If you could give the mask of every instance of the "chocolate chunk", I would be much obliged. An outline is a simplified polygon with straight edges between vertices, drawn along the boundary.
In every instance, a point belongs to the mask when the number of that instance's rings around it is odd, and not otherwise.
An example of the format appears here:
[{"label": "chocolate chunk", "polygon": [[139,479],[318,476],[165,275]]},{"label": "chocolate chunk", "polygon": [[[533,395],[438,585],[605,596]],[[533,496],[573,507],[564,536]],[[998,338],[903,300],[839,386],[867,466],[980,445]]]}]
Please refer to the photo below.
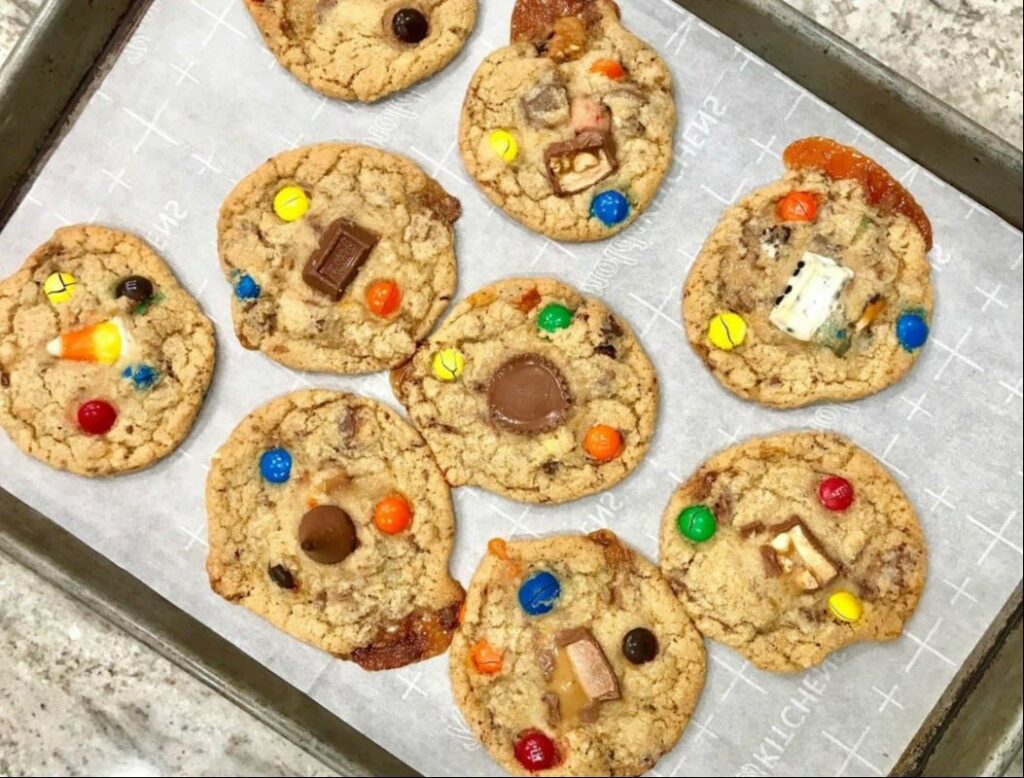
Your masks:
[{"label": "chocolate chunk", "polygon": [[547,720],[549,725],[553,727],[557,726],[560,722],[560,700],[558,694],[553,692],[548,692],[543,695],[543,701],[547,709]]},{"label": "chocolate chunk", "polygon": [[544,473],[550,476],[554,475],[558,472],[560,465],[558,461],[554,460],[547,460],[542,464],[541,468]]},{"label": "chocolate chunk", "polygon": [[544,78],[528,90],[521,100],[522,109],[526,119],[532,125],[551,128],[566,123],[570,117],[569,102],[567,92],[556,73],[551,73],[548,77]]},{"label": "chocolate chunk", "polygon": [[735,503],[734,496],[727,486],[711,507],[717,522],[721,525],[732,525]]},{"label": "chocolate chunk", "polygon": [[770,578],[780,576],[783,572],[778,562],[774,549],[768,545],[764,544],[760,546],[760,551],[765,571],[765,575]]},{"label": "chocolate chunk", "polygon": [[152,282],[146,277],[137,275],[133,275],[124,278],[119,281],[115,290],[115,297],[124,297],[136,302],[143,302],[149,299],[153,295],[154,289]]},{"label": "chocolate chunk", "polygon": [[602,343],[594,348],[595,353],[607,356],[613,359],[617,358],[617,352],[616,347],[608,343]]},{"label": "chocolate chunk", "polygon": [[518,355],[508,360],[495,371],[490,380],[487,394],[489,415],[495,424],[510,431],[523,434],[536,434],[554,429],[564,422],[572,406],[572,400],[567,383],[560,371],[551,361],[540,355],[527,353]]},{"label": "chocolate chunk", "polygon": [[295,588],[295,584],[294,577],[290,570],[282,565],[279,564],[268,567],[268,574],[272,581],[280,588],[290,590]]},{"label": "chocolate chunk", "polygon": [[10,387],[10,377],[8,373],[0,370],[0,386],[6,387]]},{"label": "chocolate chunk", "polygon": [[610,134],[597,131],[588,131],[576,135],[572,140],[556,142],[548,145],[544,153],[545,167],[556,196],[564,196],[579,192],[593,185],[611,174],[617,167],[613,141]]},{"label": "chocolate chunk", "polygon": [[302,276],[305,283],[313,289],[323,293],[335,300],[340,299],[346,289],[353,280],[379,239],[377,236],[340,217],[332,222],[322,237],[318,248],[308,259],[303,269]]},{"label": "chocolate chunk", "polygon": [[751,536],[765,531],[765,527],[763,523],[759,521],[756,521],[738,528],[738,532],[742,538],[747,538]]},{"label": "chocolate chunk", "polygon": [[310,559],[321,564],[335,564],[342,561],[353,552],[358,545],[354,523],[348,513],[339,507],[330,505],[322,505],[308,511],[301,520],[298,533],[300,546]]},{"label": "chocolate chunk", "polygon": [[422,191],[416,193],[413,199],[415,204],[430,211],[438,219],[448,224],[454,224],[461,215],[461,204],[459,200],[446,192],[439,184],[430,180]]},{"label": "chocolate chunk", "polygon": [[537,651],[537,660],[543,676],[545,680],[549,680],[554,672],[556,663],[556,657],[554,651],[548,648],[542,648]]},{"label": "chocolate chunk", "polygon": [[617,338],[625,333],[622,328],[615,315],[608,314],[602,323],[601,328],[601,335],[607,339]]}]

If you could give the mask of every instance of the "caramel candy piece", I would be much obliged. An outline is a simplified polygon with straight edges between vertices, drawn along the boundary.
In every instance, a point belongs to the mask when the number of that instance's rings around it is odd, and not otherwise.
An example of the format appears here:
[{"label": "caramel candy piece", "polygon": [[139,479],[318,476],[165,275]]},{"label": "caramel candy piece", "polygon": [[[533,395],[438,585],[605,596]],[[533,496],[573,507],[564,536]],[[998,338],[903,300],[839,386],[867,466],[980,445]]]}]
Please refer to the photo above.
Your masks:
[{"label": "caramel candy piece", "polygon": [[588,629],[580,627],[561,631],[555,635],[555,644],[565,653],[579,685],[590,702],[617,699],[621,696],[618,681],[600,646]]},{"label": "caramel candy piece", "polygon": [[566,382],[559,369],[551,361],[540,355],[527,353],[513,357],[500,366],[491,377],[487,395],[489,415],[495,424],[510,431],[523,434],[535,434],[551,430],[562,424],[568,415],[572,404],[571,396]]},{"label": "caramel candy piece", "polygon": [[546,40],[552,34],[556,21],[563,17],[576,16],[587,25],[596,24],[605,12],[619,18],[619,10],[616,4],[610,0],[517,0],[512,12],[510,38],[512,43],[526,41],[535,43]]},{"label": "caramel candy piece", "polygon": [[547,173],[556,195],[561,196],[570,195],[584,190],[610,175],[617,166],[611,134],[597,131],[587,131],[576,135],[572,140],[552,143],[545,149],[544,156]]},{"label": "caramel candy piece", "polygon": [[789,575],[804,591],[814,591],[834,580],[838,574],[837,566],[827,556],[813,534],[799,518],[794,517],[788,521],[768,529],[777,532],[767,546],[763,547],[761,552],[766,564],[766,573],[770,570],[767,552],[773,553],[778,573],[782,575]]},{"label": "caramel candy piece", "polygon": [[352,281],[380,238],[343,218],[333,221],[322,237],[318,248],[308,259],[303,269],[302,276],[305,283],[313,289],[338,300]]}]

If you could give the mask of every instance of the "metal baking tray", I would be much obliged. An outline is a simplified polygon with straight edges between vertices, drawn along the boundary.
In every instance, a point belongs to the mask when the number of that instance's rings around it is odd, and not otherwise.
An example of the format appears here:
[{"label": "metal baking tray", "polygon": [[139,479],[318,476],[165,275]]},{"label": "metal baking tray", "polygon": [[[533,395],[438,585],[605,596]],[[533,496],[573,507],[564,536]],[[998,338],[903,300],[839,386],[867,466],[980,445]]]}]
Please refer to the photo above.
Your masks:
[{"label": "metal baking tray", "polygon": [[[0,489],[0,549],[124,629],[344,775],[415,775],[415,771],[59,526]],[[792,9],[781,0],[676,0],[679,4],[746,47],[910,157],[1020,229],[1022,225],[1022,153]],[[150,2],[146,0],[51,0],[0,72],[0,229],[104,73],[114,61]],[[1000,775],[1021,746],[1022,592],[1020,584],[904,752],[893,773],[903,775]]]}]

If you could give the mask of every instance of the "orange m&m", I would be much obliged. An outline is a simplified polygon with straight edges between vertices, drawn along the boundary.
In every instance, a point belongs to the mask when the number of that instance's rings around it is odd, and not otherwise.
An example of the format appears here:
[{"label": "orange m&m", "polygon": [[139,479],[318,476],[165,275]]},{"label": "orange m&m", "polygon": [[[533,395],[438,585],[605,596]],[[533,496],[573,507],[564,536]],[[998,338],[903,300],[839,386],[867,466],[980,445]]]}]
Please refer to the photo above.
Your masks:
[{"label": "orange m&m", "polygon": [[611,59],[600,59],[591,64],[590,72],[601,74],[613,80],[619,81],[624,78],[625,72],[622,66],[618,61]]},{"label": "orange m&m", "polygon": [[784,221],[797,222],[806,222],[813,221],[817,214],[818,204],[814,196],[810,192],[795,191],[788,194],[778,202],[778,214]]},{"label": "orange m&m", "polygon": [[380,532],[390,535],[397,534],[408,528],[411,522],[412,511],[408,502],[405,498],[399,495],[392,495],[381,500],[375,507],[373,515],[374,524]]},{"label": "orange m&m", "polygon": [[583,445],[585,450],[590,457],[600,462],[605,462],[614,458],[620,453],[622,446],[622,434],[616,429],[607,425],[595,425],[588,430],[585,436]]},{"label": "orange m&m", "polygon": [[471,660],[476,670],[481,673],[488,674],[495,674],[501,671],[503,664],[503,653],[494,647],[486,640],[480,640],[473,645],[471,649]]},{"label": "orange m&m", "polygon": [[387,317],[398,309],[401,299],[401,293],[398,284],[391,280],[376,280],[367,287],[365,295],[367,307],[378,317]]}]

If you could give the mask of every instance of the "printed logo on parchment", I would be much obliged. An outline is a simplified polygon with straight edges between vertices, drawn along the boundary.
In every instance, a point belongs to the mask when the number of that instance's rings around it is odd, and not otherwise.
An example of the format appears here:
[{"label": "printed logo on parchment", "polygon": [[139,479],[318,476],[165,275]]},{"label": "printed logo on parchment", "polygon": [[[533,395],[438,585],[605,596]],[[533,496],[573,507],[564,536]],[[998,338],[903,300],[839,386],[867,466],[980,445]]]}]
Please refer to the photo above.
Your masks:
[{"label": "printed logo on parchment", "polygon": [[778,767],[790,744],[811,719],[812,715],[826,693],[834,672],[840,668],[840,662],[829,656],[818,666],[807,670],[799,686],[777,713],[769,730],[760,740],[751,755],[751,760],[743,764],[734,775],[740,776],[769,776]]},{"label": "printed logo on parchment", "polygon": [[182,208],[177,200],[168,200],[151,225],[143,229],[143,235],[152,246],[159,250],[165,249],[173,233],[188,215],[188,211]]},{"label": "printed logo on parchment", "polygon": [[410,120],[418,117],[419,113],[418,108],[425,102],[426,98],[422,93],[415,90],[411,90],[397,94],[389,99],[388,103],[384,110],[375,117],[366,135],[366,142],[380,146],[385,146],[395,130]]},{"label": "printed logo on parchment", "polygon": [[588,514],[580,528],[580,532],[587,533],[608,527],[614,519],[618,516],[620,511],[626,506],[614,492],[610,492],[601,495],[598,506]]},{"label": "printed logo on parchment", "polygon": [[845,405],[833,404],[820,405],[815,408],[813,417],[808,426],[815,428],[828,431],[833,430],[843,414],[856,413],[858,408]]},{"label": "printed logo on parchment", "polygon": [[458,708],[453,706],[449,716],[449,721],[446,727],[446,732],[454,739],[458,741],[462,748],[466,751],[475,751],[479,749],[481,745],[477,738],[470,730]]},{"label": "printed logo on parchment", "polygon": [[132,65],[138,65],[143,61],[149,52],[150,48],[150,40],[146,35],[136,34],[125,44],[123,57]]},{"label": "printed logo on parchment", "polygon": [[695,117],[686,123],[675,146],[678,171],[671,177],[671,181],[676,181],[689,169],[691,161],[700,156],[714,129],[727,111],[727,105],[713,94],[709,94],[702,101]]},{"label": "printed logo on parchment", "polygon": [[641,216],[628,230],[614,237],[603,250],[601,259],[594,266],[581,286],[582,291],[599,296],[607,289],[622,267],[633,267],[640,263],[653,244],[643,236],[649,231],[652,222],[660,211],[664,199],[660,199],[654,208]]}]

